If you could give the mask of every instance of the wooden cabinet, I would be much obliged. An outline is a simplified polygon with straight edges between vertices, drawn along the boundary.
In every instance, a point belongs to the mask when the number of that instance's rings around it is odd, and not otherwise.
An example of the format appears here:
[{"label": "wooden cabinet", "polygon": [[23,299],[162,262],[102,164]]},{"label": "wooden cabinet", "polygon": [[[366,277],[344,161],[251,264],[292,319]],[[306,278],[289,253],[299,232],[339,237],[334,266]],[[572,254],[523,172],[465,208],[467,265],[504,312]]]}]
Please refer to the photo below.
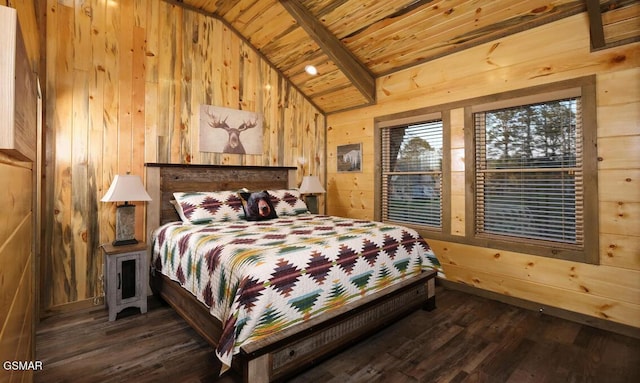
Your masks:
[{"label": "wooden cabinet", "polygon": [[30,65],[17,16],[16,9],[0,6],[0,53],[0,106],[0,151],[5,153],[21,161],[35,161],[36,156],[37,138],[37,103],[38,91],[36,77]]},{"label": "wooden cabinet", "polygon": [[125,308],[132,307],[138,307],[141,313],[146,313],[147,309],[147,294],[148,276],[147,247],[145,243],[138,243],[138,244],[122,246],[114,246],[110,244],[103,245],[104,260],[105,302],[109,312],[109,320],[112,321],[116,319],[117,314]]}]

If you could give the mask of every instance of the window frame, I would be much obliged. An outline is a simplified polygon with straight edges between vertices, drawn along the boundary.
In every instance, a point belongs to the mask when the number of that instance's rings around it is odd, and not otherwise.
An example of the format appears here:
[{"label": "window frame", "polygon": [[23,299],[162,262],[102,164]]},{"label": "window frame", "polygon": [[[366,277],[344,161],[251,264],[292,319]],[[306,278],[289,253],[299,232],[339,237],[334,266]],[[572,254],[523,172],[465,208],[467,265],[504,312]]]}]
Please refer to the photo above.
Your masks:
[{"label": "window frame", "polygon": [[[582,77],[463,100],[385,116],[374,117],[374,220],[381,221],[382,198],[381,194],[382,156],[381,128],[396,125],[412,123],[427,119],[435,113],[439,113],[443,123],[443,149],[444,153],[442,171],[442,230],[433,230],[426,226],[403,224],[416,230],[427,239],[434,239],[486,248],[490,248],[577,262],[592,264],[600,264],[599,234],[598,165],[597,136],[596,75]],[[475,133],[473,117],[473,111],[494,106],[507,105],[515,100],[525,105],[538,101],[551,100],[550,96],[563,94],[574,88],[579,88],[582,106],[582,129],[584,193],[583,199],[584,213],[584,242],[581,249],[569,249],[561,244],[553,242],[543,243],[539,241],[532,243],[476,235],[475,190]],[[451,233],[451,128],[450,111],[464,107],[465,199],[465,235],[455,235]]]},{"label": "window frame", "polygon": [[[593,264],[599,264],[598,192],[597,180],[596,113],[595,75],[571,80],[501,93],[476,99],[465,107],[465,157],[467,193],[465,198],[466,208],[466,225],[467,241],[472,245],[506,250],[560,259]],[[570,245],[550,241],[530,240],[519,238],[510,239],[503,236],[496,236],[484,233],[478,234],[476,228],[477,211],[476,204],[476,151],[474,113],[479,112],[561,99],[576,92],[580,96],[582,105],[582,124],[583,170],[584,184],[583,189],[584,225],[583,230],[584,242],[582,246]]]},{"label": "window frame", "polygon": [[437,228],[432,226],[393,221],[383,221],[393,224],[398,224],[412,228],[419,232],[422,236],[433,238],[442,238],[451,231],[450,210],[450,201],[451,189],[450,174],[451,170],[450,157],[450,114],[448,109],[438,108],[426,108],[380,117],[374,119],[374,147],[376,148],[374,158],[375,165],[374,176],[374,220],[382,222],[383,211],[382,186],[382,133],[383,129],[404,126],[429,121],[442,120],[442,149],[443,153],[441,173],[442,177],[441,182],[441,226]]}]

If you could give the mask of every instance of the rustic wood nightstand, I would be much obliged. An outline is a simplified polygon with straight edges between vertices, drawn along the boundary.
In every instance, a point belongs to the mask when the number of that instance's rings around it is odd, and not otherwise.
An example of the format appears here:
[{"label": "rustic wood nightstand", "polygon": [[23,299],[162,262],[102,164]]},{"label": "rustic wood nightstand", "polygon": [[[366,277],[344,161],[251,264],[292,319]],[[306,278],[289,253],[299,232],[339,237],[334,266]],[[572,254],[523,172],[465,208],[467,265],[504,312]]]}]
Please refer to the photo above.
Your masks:
[{"label": "rustic wood nightstand", "polygon": [[133,245],[115,246],[108,244],[102,245],[104,257],[105,295],[105,303],[108,308],[110,321],[115,320],[118,313],[125,308],[132,307],[138,307],[141,313],[147,313],[147,288],[148,282],[147,249],[146,243],[138,243]]}]

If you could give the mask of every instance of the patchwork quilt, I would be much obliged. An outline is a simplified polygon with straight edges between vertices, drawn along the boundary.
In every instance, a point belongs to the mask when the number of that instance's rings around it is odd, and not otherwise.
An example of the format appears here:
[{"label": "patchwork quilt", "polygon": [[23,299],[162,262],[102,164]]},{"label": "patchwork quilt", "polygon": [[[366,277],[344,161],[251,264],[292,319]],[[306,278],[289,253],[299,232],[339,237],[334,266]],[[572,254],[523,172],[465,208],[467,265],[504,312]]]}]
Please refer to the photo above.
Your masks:
[{"label": "patchwork quilt", "polygon": [[375,292],[420,272],[425,268],[439,268],[439,263],[423,238],[412,229],[384,223],[327,216],[307,214],[277,218],[266,221],[213,222],[201,225],[193,225],[176,222],[167,224],[154,231],[152,265],[155,270],[178,282],[211,309],[210,313],[223,323],[223,333],[215,353],[223,364],[223,373],[231,364],[232,356],[239,352],[241,346]]}]

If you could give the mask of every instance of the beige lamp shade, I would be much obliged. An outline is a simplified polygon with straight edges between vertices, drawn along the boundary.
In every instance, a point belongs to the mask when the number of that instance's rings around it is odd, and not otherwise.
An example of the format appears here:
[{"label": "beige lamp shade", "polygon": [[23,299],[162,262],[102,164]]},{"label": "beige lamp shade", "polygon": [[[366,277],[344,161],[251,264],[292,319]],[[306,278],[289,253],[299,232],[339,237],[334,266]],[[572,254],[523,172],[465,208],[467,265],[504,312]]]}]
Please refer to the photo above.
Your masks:
[{"label": "beige lamp shade", "polygon": [[300,194],[309,194],[324,193],[326,192],[319,179],[317,176],[304,176],[299,190]]},{"label": "beige lamp shade", "polygon": [[318,205],[317,196],[313,194],[321,193],[325,193],[325,190],[317,176],[304,176],[301,184],[299,190],[300,193],[305,195],[304,199],[310,212],[314,214],[318,214]]},{"label": "beige lamp shade", "polygon": [[125,204],[117,206],[116,211],[116,226],[115,239],[113,242],[113,246],[121,246],[135,244],[139,242],[135,239],[135,205],[129,204],[129,201],[150,201],[151,198],[146,191],[139,176],[126,174],[128,175],[116,175],[113,180],[107,192],[100,201],[105,202],[125,202]]},{"label": "beige lamp shade", "polygon": [[146,191],[139,176],[126,174],[128,175],[116,175],[106,194],[105,194],[101,200],[103,202],[143,201],[150,201],[151,198]]}]

